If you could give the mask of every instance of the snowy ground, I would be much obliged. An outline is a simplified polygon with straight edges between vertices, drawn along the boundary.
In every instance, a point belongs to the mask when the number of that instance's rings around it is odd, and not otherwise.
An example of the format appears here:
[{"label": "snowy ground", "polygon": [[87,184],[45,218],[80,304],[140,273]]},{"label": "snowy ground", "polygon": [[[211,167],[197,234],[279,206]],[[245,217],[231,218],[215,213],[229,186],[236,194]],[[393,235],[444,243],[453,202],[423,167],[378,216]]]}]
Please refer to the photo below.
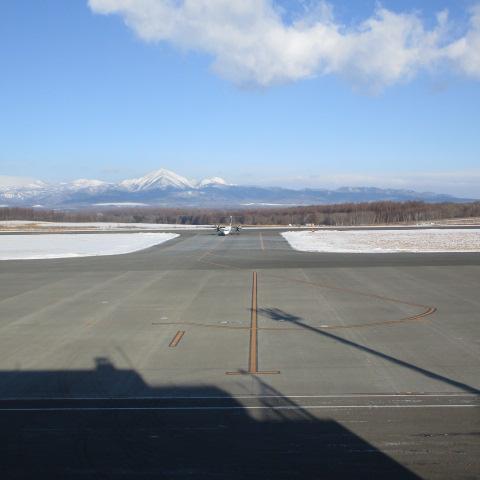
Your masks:
[{"label": "snowy ground", "polygon": [[109,235],[101,234],[56,234],[34,235],[0,235],[0,260],[18,260],[64,258],[123,254],[145,249],[163,243],[180,235],[172,233],[135,233],[133,234],[113,234]]},{"label": "snowy ground", "polygon": [[0,221],[0,231],[29,231],[70,230],[74,231],[85,230],[91,231],[100,230],[118,231],[145,230],[184,230],[211,229],[212,225],[155,224],[145,223],[129,223],[95,222],[59,222],[13,221]]},{"label": "snowy ground", "polygon": [[447,229],[443,230],[437,229],[418,229],[416,230],[337,231],[291,232],[282,233],[283,236],[295,250],[313,252],[341,252],[364,253],[411,252],[480,252],[480,229]]}]

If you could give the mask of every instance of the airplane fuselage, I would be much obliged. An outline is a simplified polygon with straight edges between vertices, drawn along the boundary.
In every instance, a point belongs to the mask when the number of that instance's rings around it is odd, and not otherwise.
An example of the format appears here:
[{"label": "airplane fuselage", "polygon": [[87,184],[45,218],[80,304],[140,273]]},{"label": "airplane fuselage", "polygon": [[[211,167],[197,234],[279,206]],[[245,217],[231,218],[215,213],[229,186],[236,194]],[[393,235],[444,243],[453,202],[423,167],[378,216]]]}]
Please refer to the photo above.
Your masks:
[{"label": "airplane fuselage", "polygon": [[224,226],[225,227],[216,226],[218,235],[223,236],[229,235],[235,232],[238,233],[240,232],[240,226],[233,226],[232,221],[233,221],[233,217],[231,215],[230,220],[230,225]]},{"label": "airplane fuselage", "polygon": [[231,226],[227,226],[227,227],[220,228],[219,232],[219,235],[224,236],[228,235],[232,232],[232,228]]}]

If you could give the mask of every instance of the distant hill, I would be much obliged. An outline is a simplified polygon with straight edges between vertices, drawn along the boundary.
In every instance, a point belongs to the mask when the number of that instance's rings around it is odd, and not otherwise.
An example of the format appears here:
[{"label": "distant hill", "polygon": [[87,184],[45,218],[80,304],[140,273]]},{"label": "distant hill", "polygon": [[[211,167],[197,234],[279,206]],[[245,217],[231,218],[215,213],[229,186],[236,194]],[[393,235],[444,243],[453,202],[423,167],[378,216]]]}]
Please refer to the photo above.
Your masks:
[{"label": "distant hill", "polygon": [[276,187],[267,187],[232,185],[217,177],[204,179],[200,181],[189,180],[169,170],[159,169],[140,178],[124,180],[118,183],[109,183],[98,180],[81,179],[66,183],[47,183],[39,180],[10,177],[0,177],[0,206],[33,206],[49,208],[71,208],[115,206],[208,207],[239,207],[288,206],[343,203],[350,202],[354,203],[378,201],[406,201],[417,200],[431,203],[448,202],[466,202],[474,200],[427,192],[418,192],[411,190],[385,189],[369,187],[344,187],[333,190],[312,188],[299,190]]}]

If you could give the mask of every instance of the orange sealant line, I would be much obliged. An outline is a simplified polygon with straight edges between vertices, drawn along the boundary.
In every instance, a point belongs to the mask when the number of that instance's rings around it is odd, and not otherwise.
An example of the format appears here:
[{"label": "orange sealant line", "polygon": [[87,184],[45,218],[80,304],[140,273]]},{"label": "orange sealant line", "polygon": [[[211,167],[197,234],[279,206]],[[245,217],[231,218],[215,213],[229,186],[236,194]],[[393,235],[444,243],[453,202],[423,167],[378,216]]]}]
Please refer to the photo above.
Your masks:
[{"label": "orange sealant line", "polygon": [[180,341],[185,333],[185,331],[177,331],[176,335],[174,337],[171,342],[170,341],[169,347],[173,348],[177,346]]},{"label": "orange sealant line", "polygon": [[250,335],[249,350],[248,371],[242,370],[231,372],[226,372],[227,375],[243,375],[247,374],[252,375],[260,375],[279,374],[281,371],[258,371],[258,316],[257,293],[257,272],[253,272],[252,293],[251,314]]}]

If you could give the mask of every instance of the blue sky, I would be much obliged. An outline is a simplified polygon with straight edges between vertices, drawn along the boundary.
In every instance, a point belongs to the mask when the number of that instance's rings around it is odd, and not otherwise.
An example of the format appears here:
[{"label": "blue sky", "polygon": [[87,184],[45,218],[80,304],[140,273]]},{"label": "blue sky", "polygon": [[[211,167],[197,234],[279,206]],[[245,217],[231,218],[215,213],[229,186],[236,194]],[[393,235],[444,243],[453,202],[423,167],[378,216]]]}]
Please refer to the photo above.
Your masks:
[{"label": "blue sky", "polygon": [[[408,187],[480,197],[480,56],[480,9],[475,27],[475,2],[394,0],[379,3],[367,0],[329,2],[242,0],[242,12],[232,11],[223,0],[196,0],[210,7],[198,14],[185,6],[175,12],[181,19],[174,25],[169,22],[170,10],[160,10],[163,0],[114,1],[110,0],[14,0],[0,3],[0,175],[33,177],[51,181],[91,178],[115,181],[164,167],[191,178],[218,175],[233,183],[266,184],[300,187],[358,185]],[[407,40],[389,44],[391,33],[399,28]],[[437,13],[447,9],[450,15],[440,27]]]}]

